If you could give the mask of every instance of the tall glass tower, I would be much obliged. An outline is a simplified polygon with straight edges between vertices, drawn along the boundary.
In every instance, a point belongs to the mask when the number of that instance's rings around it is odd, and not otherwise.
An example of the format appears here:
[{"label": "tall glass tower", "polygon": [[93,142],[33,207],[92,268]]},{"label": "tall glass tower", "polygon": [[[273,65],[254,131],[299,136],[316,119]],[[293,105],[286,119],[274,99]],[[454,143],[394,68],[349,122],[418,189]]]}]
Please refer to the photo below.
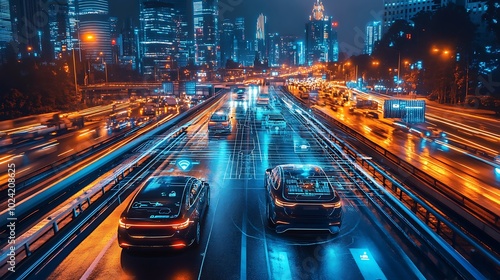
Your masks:
[{"label": "tall glass tower", "polygon": [[371,55],[374,49],[374,47],[376,42],[381,40],[382,36],[382,23],[379,21],[375,21],[368,23],[366,28],[365,49],[365,53],[369,55]]},{"label": "tall glass tower", "polygon": [[13,40],[12,33],[11,24],[12,26],[10,15],[10,9],[9,0],[0,0],[0,52],[6,47],[9,42]]},{"label": "tall glass tower", "polygon": [[49,19],[48,21],[50,33],[50,40],[52,48],[52,54],[54,59],[61,59],[67,51],[71,40],[69,21],[69,8],[68,4],[64,1],[56,2],[57,1],[52,1],[48,8],[48,15]]},{"label": "tall glass tower", "polygon": [[219,43],[218,20],[218,0],[194,0],[193,3],[194,27],[195,55],[196,65],[207,65],[212,68],[217,68],[217,62],[219,61],[220,53],[218,49]]},{"label": "tall glass tower", "polygon": [[227,60],[232,59],[233,59],[234,49],[234,37],[234,25],[231,21],[230,19],[225,19],[222,25],[222,31],[220,43],[221,58],[221,62],[220,66],[225,67]]},{"label": "tall glass tower", "polygon": [[262,60],[267,59],[268,55],[267,53],[266,42],[266,33],[265,33],[267,29],[267,17],[262,14],[260,14],[257,20],[256,29],[255,46],[255,50],[258,55]]},{"label": "tall glass tower", "polygon": [[246,58],[247,52],[245,34],[245,22],[243,17],[239,17],[235,19],[234,33],[235,37],[234,55],[233,57],[235,61],[240,63],[244,65],[246,65]]},{"label": "tall glass tower", "polygon": [[324,7],[321,1],[317,0],[313,7],[312,14],[308,23],[306,23],[306,61],[309,66],[316,62],[330,62],[338,60],[338,47],[337,34],[334,28],[335,24],[332,18],[324,15]]},{"label": "tall glass tower", "polygon": [[142,70],[144,74],[158,76],[174,71],[174,70],[187,65],[189,55],[188,44],[189,34],[186,3],[180,0],[146,0],[141,3],[140,15],[141,31],[140,49],[141,47]]},{"label": "tall glass tower", "polygon": [[79,33],[82,52],[85,53],[85,58],[92,60],[96,60],[101,62],[112,63],[112,47],[110,33],[109,10],[108,0],[78,0]]}]

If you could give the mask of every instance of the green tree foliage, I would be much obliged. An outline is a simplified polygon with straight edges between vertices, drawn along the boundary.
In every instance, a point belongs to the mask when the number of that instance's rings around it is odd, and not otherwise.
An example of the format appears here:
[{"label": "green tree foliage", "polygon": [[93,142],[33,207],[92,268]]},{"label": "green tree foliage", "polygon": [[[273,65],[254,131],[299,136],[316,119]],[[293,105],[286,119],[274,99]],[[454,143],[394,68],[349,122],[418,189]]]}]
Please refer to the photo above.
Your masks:
[{"label": "green tree foliage", "polygon": [[[473,44],[476,34],[476,28],[464,7],[452,3],[433,12],[421,12],[414,17],[411,22],[400,20],[395,22],[389,29],[375,48],[373,55],[376,60],[380,61],[380,69],[386,69],[403,68],[403,60],[411,64],[420,61],[425,69],[419,75],[421,82],[417,90],[420,94],[437,93],[441,102],[457,102],[463,99],[465,94],[464,77],[473,52]],[[391,86],[387,71],[384,77]]]},{"label": "green tree foliage", "polygon": [[4,120],[28,115],[45,113],[56,111],[68,111],[77,110],[80,103],[77,95],[76,95],[71,73],[64,70],[68,68],[63,63],[55,64],[42,63],[29,59],[21,61],[10,61],[0,66],[0,102],[1,106],[0,119]]},{"label": "green tree foliage", "polygon": [[494,32],[495,35],[497,39],[497,42],[500,42],[500,1],[496,0],[487,0],[487,10],[483,16],[483,20],[485,20],[487,24],[490,31]]}]

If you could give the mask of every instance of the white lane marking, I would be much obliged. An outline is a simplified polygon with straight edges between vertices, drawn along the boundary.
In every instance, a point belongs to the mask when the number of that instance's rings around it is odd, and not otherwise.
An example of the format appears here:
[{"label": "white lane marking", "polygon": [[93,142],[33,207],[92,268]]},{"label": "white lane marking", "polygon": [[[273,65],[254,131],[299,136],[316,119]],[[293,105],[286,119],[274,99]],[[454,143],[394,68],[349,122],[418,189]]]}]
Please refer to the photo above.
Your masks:
[{"label": "white lane marking", "polygon": [[64,152],[59,154],[58,157],[70,152],[74,150],[75,149],[72,149],[68,150]]},{"label": "white lane marking", "polygon": [[240,270],[240,280],[245,280],[247,275],[246,275],[247,255],[247,238],[246,234],[247,222],[246,211],[244,211],[243,216],[242,228],[241,247],[241,254],[240,259],[241,257]]},{"label": "white lane marking", "polygon": [[[210,240],[214,225],[215,219],[215,214],[211,224],[210,231],[208,236],[207,241],[204,252],[202,254],[202,261],[200,265],[200,269],[199,271],[198,278],[196,279],[200,280],[201,278],[203,268]],[[220,195],[219,195],[216,203],[215,208],[213,211],[214,214],[217,213],[217,210],[220,199]],[[208,212],[205,218],[206,219],[207,218],[209,213]]]},{"label": "white lane marking", "polygon": [[272,275],[271,279],[281,279],[285,280],[292,279],[289,262],[288,257],[286,252],[271,252],[270,257],[271,263],[271,267]]},{"label": "white lane marking", "polygon": [[385,280],[387,279],[382,271],[376,262],[368,249],[360,248],[362,249],[356,248],[350,248],[350,251],[364,279],[370,279]]},{"label": "white lane marking", "polygon": [[86,271],[81,277],[80,280],[83,280],[88,279],[88,278],[94,270],[99,262],[114,242],[116,242],[117,236],[115,235],[112,236],[114,237],[110,239],[106,245],[101,251],[98,256],[97,256],[89,267]]},{"label": "white lane marking", "polygon": [[264,218],[265,214],[262,214],[262,207],[259,207],[259,212],[260,214],[263,227],[264,230],[263,231],[264,247],[266,260],[267,271],[267,275],[268,275],[267,279],[272,279],[271,276],[271,270],[269,258],[269,254],[266,229],[267,219],[267,217]]}]

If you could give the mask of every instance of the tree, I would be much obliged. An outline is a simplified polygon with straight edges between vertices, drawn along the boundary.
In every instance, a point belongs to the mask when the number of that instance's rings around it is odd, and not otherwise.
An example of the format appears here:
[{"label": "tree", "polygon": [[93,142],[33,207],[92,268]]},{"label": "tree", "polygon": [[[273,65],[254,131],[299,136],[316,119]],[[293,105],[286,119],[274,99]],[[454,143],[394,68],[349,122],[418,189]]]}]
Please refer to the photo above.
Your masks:
[{"label": "tree", "polygon": [[488,27],[490,31],[494,32],[495,35],[497,39],[497,42],[500,42],[500,1],[498,0],[487,0],[486,4],[487,8],[487,9],[483,16],[483,20],[486,21]]}]

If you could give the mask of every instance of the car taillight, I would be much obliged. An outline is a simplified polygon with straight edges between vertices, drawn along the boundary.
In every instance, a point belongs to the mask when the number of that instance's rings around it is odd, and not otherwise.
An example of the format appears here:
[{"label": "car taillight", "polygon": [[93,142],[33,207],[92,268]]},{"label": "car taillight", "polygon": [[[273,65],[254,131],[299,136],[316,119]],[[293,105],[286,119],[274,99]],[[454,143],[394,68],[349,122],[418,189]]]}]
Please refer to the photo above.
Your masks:
[{"label": "car taillight", "polygon": [[173,224],[171,225],[173,229],[177,230],[181,230],[187,228],[189,226],[190,222],[190,221],[188,218],[186,221],[178,224]]},{"label": "car taillight", "polygon": [[342,201],[337,201],[339,202],[331,203],[326,203],[322,204],[323,207],[328,208],[341,208],[342,203],[340,202]]},{"label": "car taillight", "polygon": [[129,226],[131,225],[127,224],[120,219],[119,223],[119,227],[125,229],[127,229],[131,227]]},{"label": "car taillight", "polygon": [[276,198],[274,201],[276,206],[281,207],[295,207],[296,205],[296,203],[290,203],[282,201]]}]

